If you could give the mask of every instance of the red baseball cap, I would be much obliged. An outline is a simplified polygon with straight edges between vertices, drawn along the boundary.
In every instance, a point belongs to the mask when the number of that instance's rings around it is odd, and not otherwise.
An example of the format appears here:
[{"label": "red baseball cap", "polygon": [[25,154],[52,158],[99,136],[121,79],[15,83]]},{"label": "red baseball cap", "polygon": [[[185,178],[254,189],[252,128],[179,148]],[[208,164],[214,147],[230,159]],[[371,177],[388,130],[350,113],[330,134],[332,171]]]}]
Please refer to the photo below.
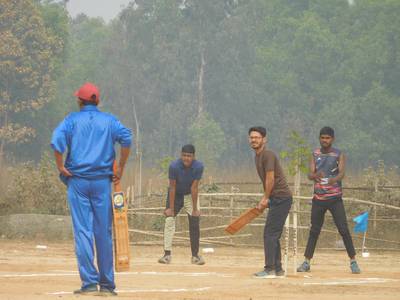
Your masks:
[{"label": "red baseball cap", "polygon": [[95,103],[99,103],[100,99],[100,93],[98,87],[92,83],[88,82],[87,82],[81,86],[74,94],[77,97],[84,100],[89,101],[94,101]]}]

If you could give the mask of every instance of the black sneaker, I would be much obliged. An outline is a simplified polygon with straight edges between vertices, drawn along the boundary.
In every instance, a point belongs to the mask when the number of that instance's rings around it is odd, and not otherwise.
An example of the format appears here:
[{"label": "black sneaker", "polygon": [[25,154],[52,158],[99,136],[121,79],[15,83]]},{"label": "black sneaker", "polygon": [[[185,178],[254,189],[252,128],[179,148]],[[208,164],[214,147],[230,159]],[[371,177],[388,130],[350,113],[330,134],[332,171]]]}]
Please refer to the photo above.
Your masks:
[{"label": "black sneaker", "polygon": [[269,279],[277,278],[275,270],[265,270],[265,269],[261,271],[253,274],[254,278]]},{"label": "black sneaker", "polygon": [[297,272],[310,272],[310,264],[306,261],[305,261],[297,268]]},{"label": "black sneaker", "polygon": [[171,255],[168,255],[166,254],[158,260],[158,263],[165,264],[170,264],[172,259]]},{"label": "black sneaker", "polygon": [[95,283],[84,288],[80,288],[80,289],[74,291],[73,294],[84,295],[97,294],[98,291],[97,286]]},{"label": "black sneaker", "polygon": [[205,260],[200,256],[192,256],[191,261],[192,264],[199,265],[203,265],[205,264]]},{"label": "black sneaker", "polygon": [[278,269],[280,270],[275,270],[276,276],[277,277],[285,277],[285,271],[282,269]]},{"label": "black sneaker", "polygon": [[115,296],[119,295],[115,291],[114,289],[110,289],[105,287],[101,287],[99,292],[99,296]]},{"label": "black sneaker", "polygon": [[356,261],[351,261],[350,266],[350,267],[352,274],[360,274],[361,272],[361,271]]}]

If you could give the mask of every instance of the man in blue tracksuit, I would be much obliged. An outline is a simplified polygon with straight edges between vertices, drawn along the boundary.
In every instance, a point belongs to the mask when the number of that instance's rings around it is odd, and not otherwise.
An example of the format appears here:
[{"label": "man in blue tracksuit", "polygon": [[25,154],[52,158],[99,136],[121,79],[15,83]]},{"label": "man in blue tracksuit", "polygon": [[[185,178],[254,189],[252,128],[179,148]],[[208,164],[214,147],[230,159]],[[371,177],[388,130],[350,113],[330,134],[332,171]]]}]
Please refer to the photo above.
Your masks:
[{"label": "man in blue tracksuit", "polygon": [[[80,110],[79,112],[70,113],[58,126],[53,133],[51,144],[55,154],[57,167],[60,173],[60,178],[67,186],[68,200],[72,219],[75,243],[75,248],[82,285],[79,290],[74,291],[75,294],[87,294],[98,293],[98,284],[102,295],[116,295],[115,288],[113,262],[111,180],[118,182],[121,179],[125,165],[129,155],[132,136],[130,129],[123,126],[118,119],[110,114],[101,112],[97,107],[100,97],[98,88],[90,83],[85,83],[75,94]],[[112,168],[115,157],[114,145],[117,141],[121,146],[121,156],[115,176]],[[94,264],[94,241],[95,241],[98,271]],[[65,165],[63,161],[63,152],[67,152]]]}]

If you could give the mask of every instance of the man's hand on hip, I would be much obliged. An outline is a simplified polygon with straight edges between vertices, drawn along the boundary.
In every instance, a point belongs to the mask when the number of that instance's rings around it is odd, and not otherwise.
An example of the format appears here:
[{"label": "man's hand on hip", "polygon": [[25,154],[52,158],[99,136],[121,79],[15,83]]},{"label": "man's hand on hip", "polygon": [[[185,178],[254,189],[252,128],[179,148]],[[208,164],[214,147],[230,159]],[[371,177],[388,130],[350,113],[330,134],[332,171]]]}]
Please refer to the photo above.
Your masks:
[{"label": "man's hand on hip", "polygon": [[123,167],[122,169],[119,165],[115,174],[114,174],[112,178],[114,183],[117,184],[119,184],[123,174]]},{"label": "man's hand on hip", "polygon": [[59,172],[66,177],[70,177],[73,175],[68,171],[69,170],[64,167],[64,166],[60,168],[59,167]]}]

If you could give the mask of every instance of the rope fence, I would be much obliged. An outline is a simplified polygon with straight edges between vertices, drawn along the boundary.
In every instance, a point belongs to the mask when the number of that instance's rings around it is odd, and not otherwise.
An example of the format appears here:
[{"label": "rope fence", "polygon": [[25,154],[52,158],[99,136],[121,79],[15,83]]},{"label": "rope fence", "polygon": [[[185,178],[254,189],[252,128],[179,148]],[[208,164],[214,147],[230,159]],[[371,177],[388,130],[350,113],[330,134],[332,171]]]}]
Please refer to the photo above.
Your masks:
[{"label": "rope fence", "polygon": [[[236,217],[249,208],[255,206],[263,195],[262,193],[223,192],[225,193],[199,193],[199,201],[202,214],[203,223],[216,226],[200,226],[201,235],[200,244],[209,246],[262,247],[262,235],[261,231],[265,224],[265,216],[262,215],[246,226],[239,234],[229,235],[224,232],[224,228]],[[400,236],[392,233],[400,231],[400,207],[390,204],[344,196],[345,207],[359,213],[366,210],[372,212],[370,219],[372,230],[376,235],[366,237],[366,241],[378,245],[367,249],[379,251],[383,250],[400,251]],[[133,235],[132,244],[151,245],[162,245],[163,237],[162,229],[164,220],[163,212],[165,208],[165,195],[150,195],[141,198],[139,204],[130,202],[132,207],[128,209],[131,222],[129,232]],[[285,223],[282,240],[285,269],[288,268],[290,252],[293,259],[293,268],[296,273],[298,249],[305,248],[301,245],[297,245],[299,241],[304,243],[304,236],[308,233],[311,209],[308,209],[312,198],[308,196],[293,196],[294,201],[291,210]],[[174,238],[175,244],[183,243],[187,244],[189,240],[185,214],[178,214],[177,219],[177,230]],[[396,238],[393,239],[378,235],[377,223],[390,225],[390,234]],[[330,241],[340,241],[336,228],[332,229],[324,227],[321,231],[329,236],[336,234],[335,240],[329,237]],[[333,249],[342,250],[344,247],[335,245],[335,247],[318,247],[318,249]],[[377,216],[378,209],[390,213],[384,216]],[[348,223],[351,228],[353,214],[348,214]],[[353,238],[359,241],[365,237],[353,234]],[[327,213],[327,218],[332,225],[332,217]],[[148,227],[153,220],[153,228]]]}]

